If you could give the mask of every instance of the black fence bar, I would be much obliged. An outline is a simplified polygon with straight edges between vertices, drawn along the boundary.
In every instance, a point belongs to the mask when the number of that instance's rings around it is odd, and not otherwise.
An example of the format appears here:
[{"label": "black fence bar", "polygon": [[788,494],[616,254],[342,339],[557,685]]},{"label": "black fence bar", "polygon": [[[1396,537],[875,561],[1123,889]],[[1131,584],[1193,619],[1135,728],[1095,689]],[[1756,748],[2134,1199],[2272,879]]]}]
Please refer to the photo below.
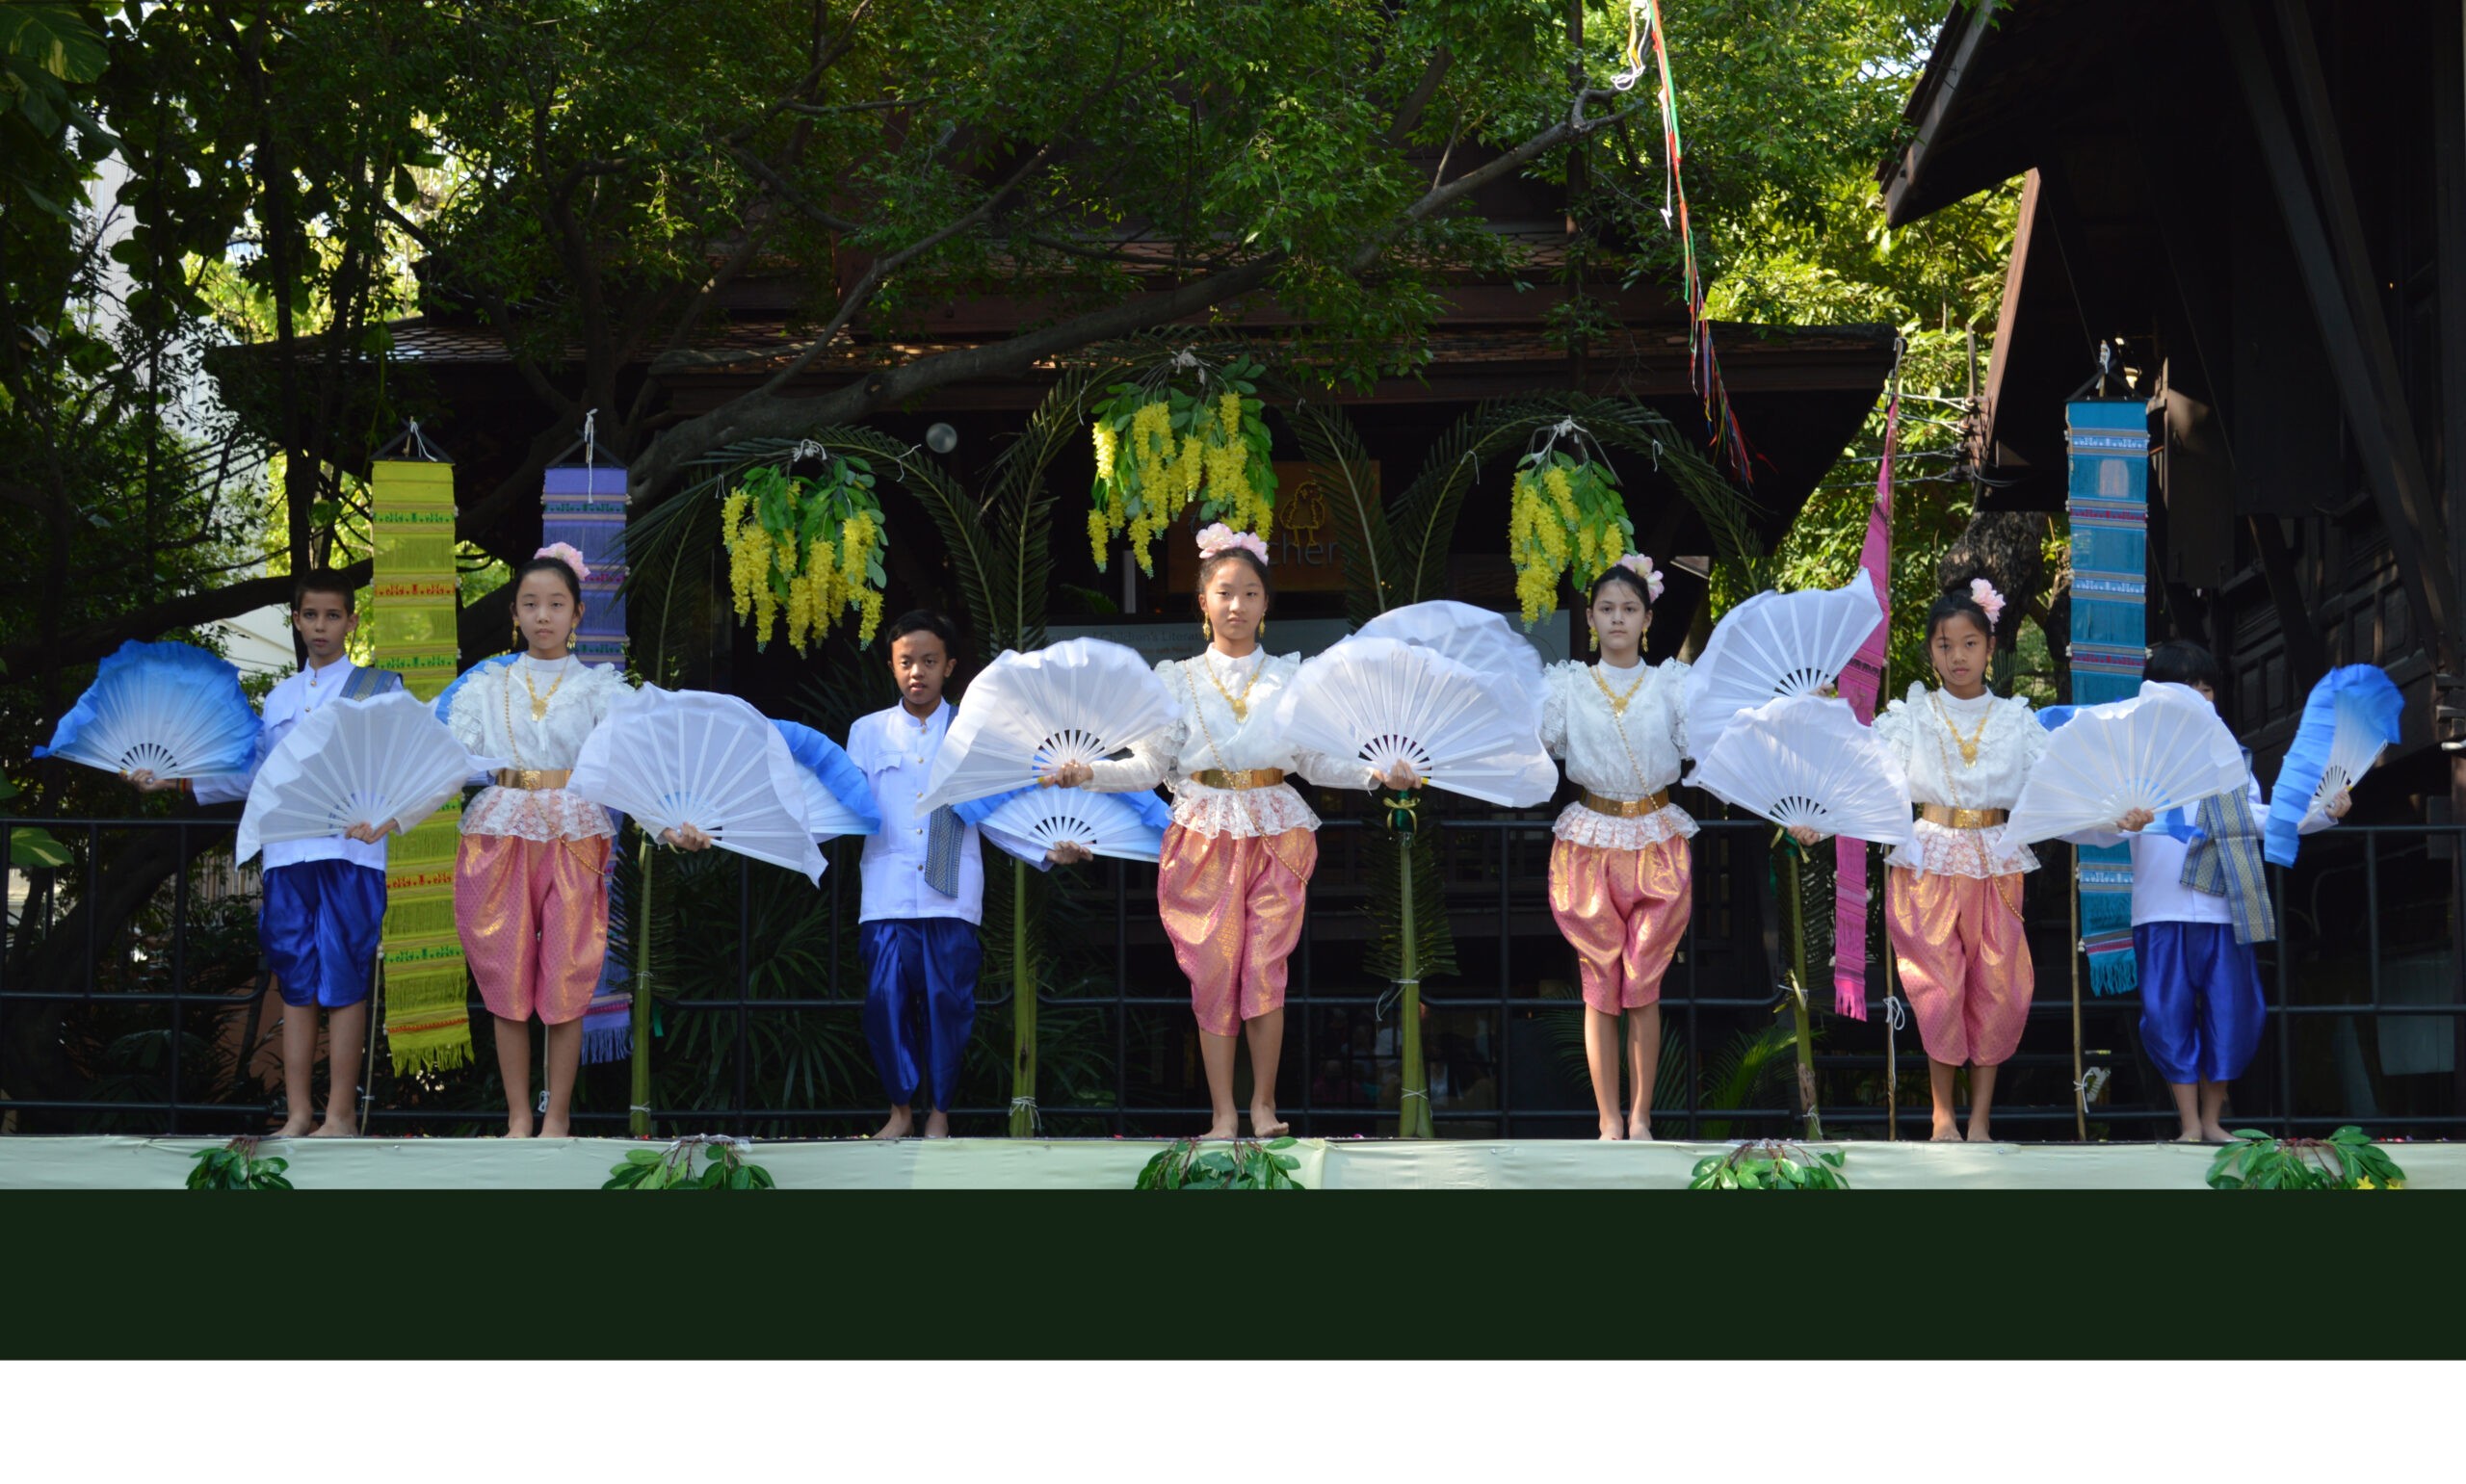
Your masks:
[{"label": "black fence bar", "polygon": [[[185,1095],[187,1012],[197,1004],[227,1012],[254,997],[194,989],[192,831],[231,829],[233,820],[188,816],[153,819],[0,820],[0,852],[21,827],[82,833],[85,860],[53,872],[32,872],[27,906],[46,914],[41,924],[12,919],[0,933],[0,1019],[42,1004],[167,1009],[168,1034],[157,1099],[0,1098],[0,1118],[15,1112],[157,1116],[167,1133],[265,1117],[274,1101],[201,1102]],[[2411,953],[2443,953],[2456,967],[2466,900],[2466,824],[2341,826],[2361,860],[2314,864],[2304,874],[2306,915],[2322,944],[2347,936],[2322,927],[2323,892],[2360,873],[2363,1000],[2297,1002],[2288,871],[2269,872],[2282,933],[2270,971],[2274,1000],[2264,1011],[2275,1038],[2273,1087],[2242,1084],[2274,1111],[2235,1117],[2235,1123],[2288,1132],[2343,1125],[2448,1131],[2466,1124],[2466,1111],[2316,1113],[2297,1111],[2295,1028],[2336,1016],[2378,1026],[2386,1017],[2439,1019],[2466,1035],[2466,997],[2429,1003],[2393,998],[2385,887],[2415,875],[2381,866],[2419,852],[2448,864],[2452,890],[2436,935],[2416,913]],[[1460,943],[1478,942],[1486,916],[1497,952],[1494,983],[1477,991],[1478,969],[1462,958],[1455,980],[1422,997],[1430,1013],[1493,1015],[1490,1058],[1496,1106],[1434,1108],[1436,1125],[1558,1130],[1595,1116],[1591,1108],[1519,1106],[1515,1023],[1520,1013],[1582,1010],[1582,1000],[1516,994],[1517,895],[1541,879],[1517,875],[1518,845],[1547,838],[1551,821],[1532,819],[1440,819],[1439,827],[1482,842],[1473,878],[1488,899],[1466,911],[1467,882],[1449,873],[1450,918]],[[104,990],[100,916],[85,912],[83,961],[67,984],[27,985],[14,968],[21,944],[92,899],[101,878],[104,832],[171,829],[179,862],[169,887],[168,945],[147,946],[169,969],[167,987]],[[656,1108],[654,1118],[676,1125],[721,1124],[748,1133],[758,1125],[859,1122],[879,1115],[879,1107],[763,1107],[753,1102],[755,1014],[861,1011],[840,970],[846,898],[836,871],[828,882],[830,961],[823,997],[759,997],[752,993],[753,872],[738,859],[735,994],[666,1000],[664,1012],[720,1011],[733,1015],[733,1085],[729,1107]],[[1109,1104],[1046,1106],[1044,1115],[1131,1133],[1134,1122],[1197,1118],[1211,1111],[1174,1099],[1135,1102],[1129,1020],[1134,1011],[1185,1008],[1186,993],[1132,991],[1131,923],[1148,907],[1118,864],[1110,879],[1114,922],[1110,994],[1039,993],[1040,1005],[1112,1013],[1113,1086]],[[1695,1135],[1707,1126],[1791,1125],[1802,1115],[1795,1106],[1720,1107],[1704,1105],[1704,1013],[1776,1013],[1785,1007],[1780,992],[1705,993],[1706,897],[1718,895],[1699,870],[1697,913],[1678,955],[1685,1039],[1684,1105],[1656,1110]],[[1318,992],[1320,913],[1312,913],[1298,948],[1289,1005],[1302,1016],[1296,1129],[1372,1127],[1395,1116],[1392,1106],[1320,1102],[1315,1078],[1316,1010],[1377,1008],[1388,996],[1351,989]],[[1762,857],[1736,847],[1771,832],[1761,821],[1703,819],[1699,856],[1721,847],[1733,873],[1764,870]],[[492,1112],[412,1106],[373,1108],[370,1120],[386,1126],[489,1124]],[[2059,1129],[2074,1117],[2066,1104],[2000,1108],[1997,1120],[2018,1127]],[[2118,1128],[2164,1123],[2175,1114],[2156,1106],[2094,1107],[2094,1121]],[[1840,1103],[1824,1108],[1825,1120],[1846,1131],[1879,1129],[1888,1119],[1883,1108]],[[1881,1054],[1825,1053],[1817,1057],[1819,1075],[1848,1076],[1880,1066]],[[1770,913],[1763,886],[1729,882],[1727,912]],[[1779,966],[1736,953],[1729,982],[1775,983]],[[621,1123],[623,1111],[577,1108],[577,1124]],[[1007,1118],[1007,1106],[953,1108],[954,1117]],[[2043,1070],[2068,1058],[2030,1052],[2012,1065]],[[1720,940],[1733,949],[1755,933],[1733,922]],[[1330,837],[1365,827],[1362,820],[1328,820]],[[2136,998],[2099,1003],[2112,1016],[2138,1009]],[[1373,1046],[1372,1066],[1393,1058]]]}]

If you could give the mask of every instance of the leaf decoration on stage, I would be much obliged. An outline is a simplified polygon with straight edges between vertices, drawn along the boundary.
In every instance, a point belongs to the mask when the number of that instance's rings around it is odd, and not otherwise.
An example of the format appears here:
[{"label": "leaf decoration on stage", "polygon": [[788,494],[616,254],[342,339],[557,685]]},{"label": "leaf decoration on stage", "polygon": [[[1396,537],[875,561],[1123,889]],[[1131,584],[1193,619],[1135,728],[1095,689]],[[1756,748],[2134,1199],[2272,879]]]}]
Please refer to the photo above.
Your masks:
[{"label": "leaf decoration on stage", "polygon": [[1845,1173],[1846,1154],[1840,1151],[1817,1151],[1786,1141],[1771,1140],[1744,1143],[1726,1156],[1707,1156],[1693,1166],[1688,1189],[1810,1190],[1838,1190],[1850,1188]]},{"label": "leaf decoration on stage", "polygon": [[[807,443],[791,454],[787,467],[761,465],[745,472],[722,502],[721,535],[729,555],[731,594],[737,620],[752,624],[758,648],[765,647],[783,620],[788,642],[801,654],[829,632],[843,613],[853,611],[859,618],[858,643],[870,643],[882,617],[884,524],[872,463],[863,456],[831,453]],[[811,480],[788,472],[798,461],[819,462],[823,474]]]},{"label": "leaf decoration on stage", "polygon": [[256,1152],[261,1141],[252,1135],[235,1138],[223,1148],[200,1151],[196,1158],[196,1165],[184,1183],[188,1189],[235,1190],[295,1189],[284,1173],[289,1162],[281,1157],[259,1157]]},{"label": "leaf decoration on stage", "polygon": [[1224,1189],[1248,1190],[1304,1189],[1290,1172],[1299,1168],[1299,1159],[1284,1153],[1298,1142],[1288,1135],[1263,1144],[1254,1140],[1206,1141],[1188,1139],[1177,1141],[1151,1159],[1138,1176],[1135,1190]]},{"label": "leaf decoration on stage", "polygon": [[2400,1189],[2405,1179],[2403,1170],[2357,1126],[2344,1126],[2325,1138],[2274,1138],[2257,1130],[2233,1130],[2235,1141],[2219,1151],[2206,1175],[2207,1185],[2217,1189]]},{"label": "leaf decoration on stage", "polygon": [[[777,1188],[771,1173],[746,1157],[750,1142],[716,1135],[695,1135],[680,1138],[664,1149],[641,1148],[628,1151],[623,1160],[615,1166],[601,1189],[648,1190],[768,1190]],[[698,1174],[695,1168],[697,1154],[708,1157]]]},{"label": "leaf decoration on stage", "polygon": [[1276,488],[1271,443],[1256,384],[1265,368],[1243,357],[1217,368],[1187,350],[1164,360],[1137,381],[1115,384],[1092,406],[1095,470],[1087,527],[1096,566],[1106,570],[1113,538],[1125,539],[1141,572],[1152,575],[1151,542],[1174,524],[1194,498],[1201,522],[1219,521],[1265,539],[1272,534]]}]

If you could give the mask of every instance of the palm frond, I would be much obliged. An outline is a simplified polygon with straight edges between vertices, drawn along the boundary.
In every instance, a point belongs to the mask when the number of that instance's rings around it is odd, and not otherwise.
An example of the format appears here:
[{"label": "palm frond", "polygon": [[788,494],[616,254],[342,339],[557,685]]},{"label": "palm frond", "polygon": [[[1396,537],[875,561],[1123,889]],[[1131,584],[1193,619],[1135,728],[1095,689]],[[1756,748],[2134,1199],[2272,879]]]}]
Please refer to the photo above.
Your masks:
[{"label": "palm frond", "polygon": [[1337,544],[1345,559],[1347,614],[1356,629],[1400,600],[1390,575],[1396,567],[1395,540],[1373,472],[1373,462],[1350,418],[1335,404],[1298,397],[1283,410],[1305,458],[1317,470],[1335,523]]}]

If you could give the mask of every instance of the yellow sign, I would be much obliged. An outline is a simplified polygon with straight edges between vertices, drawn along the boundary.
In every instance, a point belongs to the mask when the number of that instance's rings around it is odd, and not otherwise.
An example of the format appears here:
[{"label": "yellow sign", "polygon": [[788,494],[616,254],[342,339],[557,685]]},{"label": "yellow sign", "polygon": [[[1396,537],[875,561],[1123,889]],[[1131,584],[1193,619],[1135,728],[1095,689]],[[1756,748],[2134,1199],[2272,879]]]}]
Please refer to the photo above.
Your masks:
[{"label": "yellow sign", "polygon": [[[1277,462],[1273,466],[1278,490],[1270,546],[1271,568],[1276,591],[1341,591],[1345,587],[1346,572],[1335,521],[1346,497],[1329,491],[1327,475],[1317,465],[1299,462]],[[1176,590],[1194,588],[1197,572],[1195,534],[1202,525],[1194,505],[1162,540],[1167,550],[1164,580]],[[1367,466],[1373,501],[1380,495],[1380,464],[1374,459]]]}]

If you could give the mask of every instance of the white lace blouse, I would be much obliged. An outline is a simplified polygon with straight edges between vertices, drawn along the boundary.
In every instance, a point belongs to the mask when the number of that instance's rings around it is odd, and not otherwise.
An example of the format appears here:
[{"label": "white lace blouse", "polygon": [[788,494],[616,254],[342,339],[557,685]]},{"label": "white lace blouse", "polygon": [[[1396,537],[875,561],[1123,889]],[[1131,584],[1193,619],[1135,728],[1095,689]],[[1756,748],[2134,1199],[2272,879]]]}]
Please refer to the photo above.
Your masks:
[{"label": "white lace blouse", "polygon": [[[1290,747],[1273,724],[1274,704],[1300,665],[1299,656],[1270,656],[1258,649],[1237,661],[1210,650],[1189,660],[1161,662],[1155,670],[1184,709],[1183,718],[1132,749],[1128,759],[1093,764],[1089,788],[1098,792],[1138,792],[1169,785],[1174,823],[1208,837],[1250,838],[1319,826],[1319,819],[1290,783],[1233,792],[1197,784],[1193,775],[1207,769],[1233,771],[1275,768],[1324,787],[1362,789],[1376,782],[1368,765],[1352,758],[1337,759]],[[1245,702],[1246,718],[1236,719],[1226,693]]]},{"label": "white lace blouse", "polygon": [[[1689,665],[1675,659],[1653,666],[1599,667],[1574,660],[1552,664],[1546,671],[1540,736],[1549,754],[1564,761],[1567,778],[1592,794],[1618,800],[1639,799],[1677,782],[1688,747],[1683,697]],[[1613,817],[1588,808],[1579,799],[1563,809],[1554,827],[1555,838],[1604,848],[1636,849],[1672,838],[1690,838],[1697,832],[1696,822],[1675,803],[1637,818]],[[1623,714],[1615,712],[1602,684],[1627,701]]]},{"label": "white lace blouse", "polygon": [[[613,665],[587,666],[570,654],[557,662],[541,662],[526,656],[473,675],[455,695],[448,724],[459,742],[475,756],[501,759],[522,769],[571,769],[585,742],[617,698],[632,690]],[[511,836],[538,841],[613,836],[614,824],[606,809],[564,789],[524,790],[491,786],[482,791],[462,813],[460,829],[465,834]],[[531,703],[535,694],[547,703],[544,717],[534,719]]]},{"label": "white lace blouse", "polygon": [[[1892,702],[1873,724],[1876,740],[1904,767],[1914,802],[1958,808],[2009,810],[2016,801],[2029,770],[2047,746],[2047,736],[2026,699],[1984,694],[1964,700],[1913,682],[1903,699]],[[1921,820],[1915,826],[1919,848],[1900,846],[1888,862],[1928,872],[1981,877],[2036,870],[2039,862],[2026,846],[2004,846],[2001,825],[1973,833]],[[1976,739],[1976,762],[1966,761],[1953,727],[1960,738]]]}]

